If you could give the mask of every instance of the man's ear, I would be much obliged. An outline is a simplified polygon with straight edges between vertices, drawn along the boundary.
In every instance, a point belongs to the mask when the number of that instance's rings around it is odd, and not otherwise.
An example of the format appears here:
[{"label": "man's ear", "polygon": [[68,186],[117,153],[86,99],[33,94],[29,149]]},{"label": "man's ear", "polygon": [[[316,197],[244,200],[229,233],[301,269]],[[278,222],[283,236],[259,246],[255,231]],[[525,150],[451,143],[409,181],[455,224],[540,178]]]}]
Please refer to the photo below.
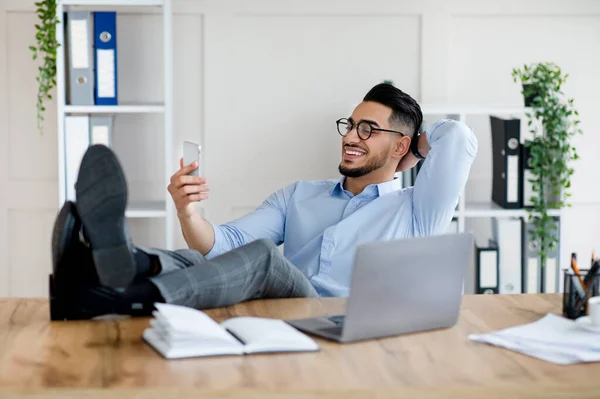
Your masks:
[{"label": "man's ear", "polygon": [[409,152],[411,139],[409,137],[405,136],[401,136],[396,138],[393,144],[393,148],[392,157],[400,159],[401,158]]}]

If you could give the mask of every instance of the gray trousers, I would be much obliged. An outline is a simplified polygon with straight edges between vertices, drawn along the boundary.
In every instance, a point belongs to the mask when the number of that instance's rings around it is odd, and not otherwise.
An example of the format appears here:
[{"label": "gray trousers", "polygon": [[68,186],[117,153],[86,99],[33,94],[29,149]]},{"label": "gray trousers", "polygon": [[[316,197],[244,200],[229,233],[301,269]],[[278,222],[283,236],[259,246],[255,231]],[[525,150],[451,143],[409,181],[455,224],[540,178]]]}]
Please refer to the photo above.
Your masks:
[{"label": "gray trousers", "polygon": [[149,278],[158,288],[166,302],[202,309],[226,306],[252,299],[271,298],[317,297],[318,295],[308,278],[286,259],[270,240],[260,239],[208,260],[198,251],[189,249],[170,251],[152,248],[138,247],[149,255],[158,255],[162,268],[161,274]]}]

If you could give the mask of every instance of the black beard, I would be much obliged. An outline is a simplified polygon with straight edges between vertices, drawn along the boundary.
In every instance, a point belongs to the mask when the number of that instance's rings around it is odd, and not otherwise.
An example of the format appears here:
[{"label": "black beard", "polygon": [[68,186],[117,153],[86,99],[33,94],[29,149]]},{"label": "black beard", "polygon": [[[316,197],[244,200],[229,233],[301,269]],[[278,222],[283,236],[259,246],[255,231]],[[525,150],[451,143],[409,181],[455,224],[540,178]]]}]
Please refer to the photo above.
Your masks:
[{"label": "black beard", "polygon": [[348,168],[343,166],[343,160],[340,164],[338,168],[339,172],[344,176],[354,178],[358,178],[368,174],[384,166],[386,161],[385,156],[379,156],[381,157],[376,157],[369,161],[366,165],[356,168]]},{"label": "black beard", "polygon": [[356,178],[361,177],[373,171],[374,169],[369,166],[371,165],[367,165],[357,168],[348,168],[344,167],[340,162],[338,169],[341,175],[345,176],[346,177]]}]

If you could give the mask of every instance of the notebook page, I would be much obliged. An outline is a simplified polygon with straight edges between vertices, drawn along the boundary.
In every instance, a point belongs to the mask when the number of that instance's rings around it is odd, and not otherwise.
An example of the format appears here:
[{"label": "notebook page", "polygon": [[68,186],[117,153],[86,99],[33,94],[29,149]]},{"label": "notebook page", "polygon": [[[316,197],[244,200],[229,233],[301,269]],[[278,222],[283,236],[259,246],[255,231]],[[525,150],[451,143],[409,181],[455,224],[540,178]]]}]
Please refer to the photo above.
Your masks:
[{"label": "notebook page", "polygon": [[174,336],[183,335],[188,339],[195,336],[199,340],[208,338],[219,339],[230,344],[239,345],[238,341],[222,327],[202,311],[187,307],[175,305],[156,303],[157,311],[153,313],[156,321],[162,329],[167,331]]},{"label": "notebook page", "polygon": [[[152,329],[157,336],[171,346],[178,346],[201,343],[204,345],[221,345],[225,344],[230,345],[234,344],[234,343],[219,336],[219,337],[208,335],[204,335],[201,333],[194,333],[174,331],[169,329],[153,318],[150,322]],[[236,343],[240,346],[242,345],[236,339]]]},{"label": "notebook page", "polygon": [[171,345],[160,337],[154,328],[147,328],[143,333],[143,339],[165,358],[170,359],[209,356],[236,355],[240,355],[244,353],[243,345],[239,344],[235,345],[228,344],[223,341],[199,340],[186,342],[185,344]]},{"label": "notebook page", "polygon": [[281,320],[253,317],[236,317],[224,321],[221,325],[232,333],[244,343],[246,353],[267,352],[300,351],[312,351],[320,349],[315,341]]}]

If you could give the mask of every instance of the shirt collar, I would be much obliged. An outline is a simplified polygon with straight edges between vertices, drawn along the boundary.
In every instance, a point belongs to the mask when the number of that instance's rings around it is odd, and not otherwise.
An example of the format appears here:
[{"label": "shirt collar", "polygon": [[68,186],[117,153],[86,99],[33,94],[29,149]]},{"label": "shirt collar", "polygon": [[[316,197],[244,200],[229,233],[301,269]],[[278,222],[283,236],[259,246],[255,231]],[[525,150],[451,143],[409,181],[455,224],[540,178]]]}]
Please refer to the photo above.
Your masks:
[{"label": "shirt collar", "polygon": [[[370,185],[366,187],[364,193],[369,191],[366,190],[371,190],[376,189],[376,196],[381,196],[391,192],[397,191],[402,189],[402,179],[396,177],[392,180],[374,185]],[[336,195],[340,195],[344,190],[343,185],[346,177],[342,177],[332,188],[330,191],[330,196]]]},{"label": "shirt collar", "polygon": [[330,191],[330,196],[339,195],[343,192],[343,185],[345,178],[346,177],[342,177],[332,188]]}]

